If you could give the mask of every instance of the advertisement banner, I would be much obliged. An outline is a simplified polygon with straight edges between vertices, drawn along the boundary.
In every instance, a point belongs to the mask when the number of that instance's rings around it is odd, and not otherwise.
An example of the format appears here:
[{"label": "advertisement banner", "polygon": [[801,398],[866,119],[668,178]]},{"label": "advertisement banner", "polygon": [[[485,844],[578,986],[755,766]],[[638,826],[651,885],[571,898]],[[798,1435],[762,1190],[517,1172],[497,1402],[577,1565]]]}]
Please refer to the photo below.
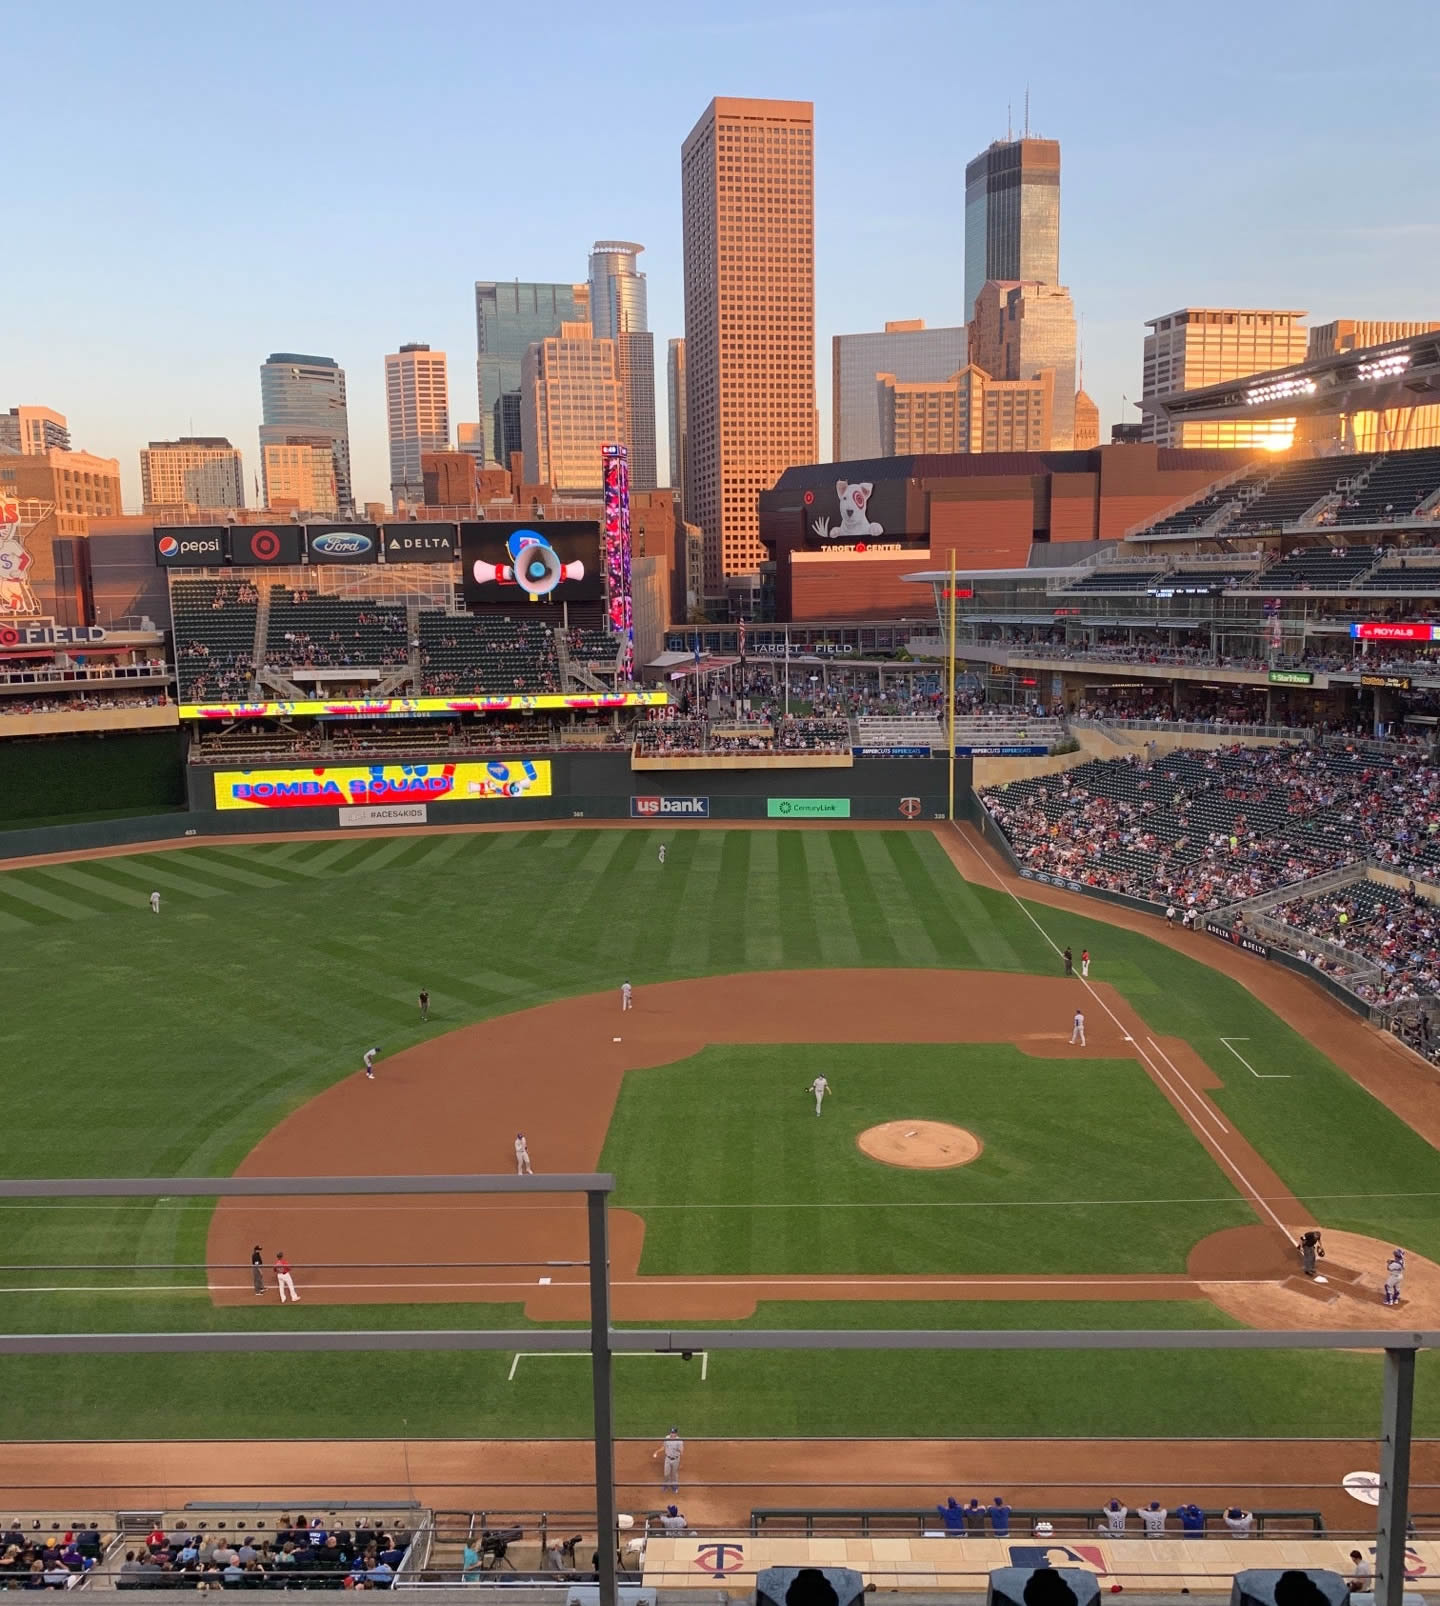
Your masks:
[{"label": "advertisement banner", "polygon": [[1350,624],[1350,634],[1353,639],[1385,641],[1411,641],[1428,642],[1440,639],[1440,626],[1417,622],[1399,622],[1370,621]]},{"label": "advertisement banner", "polygon": [[221,566],[225,562],[227,529],[223,526],[196,526],[192,527],[156,527],[153,532],[156,566],[169,567],[211,568]]},{"label": "advertisement banner", "polygon": [[369,564],[378,562],[380,553],[380,527],[374,524],[356,524],[312,525],[305,526],[310,564]]},{"label": "advertisement banner", "polygon": [[1244,935],[1240,930],[1207,921],[1203,924],[1206,933],[1265,959],[1270,958],[1270,950],[1268,946],[1257,939]]},{"label": "advertisement banner", "polygon": [[220,811],[382,805],[422,801],[433,804],[552,795],[550,761],[513,760],[405,765],[395,764],[230,771],[217,772],[214,777],[215,807]]},{"label": "advertisement banner", "polygon": [[231,563],[237,566],[297,565],[301,562],[303,549],[301,526],[289,523],[270,526],[230,526],[229,543]]},{"label": "advertisement banner", "polygon": [[422,803],[373,807],[357,806],[344,806],[339,809],[339,826],[344,827],[357,827],[399,825],[425,825],[428,819],[427,805]]},{"label": "advertisement banner", "polygon": [[28,577],[33,560],[26,547],[28,531],[21,526],[19,499],[0,496],[0,611],[16,617],[35,615],[39,611]]},{"label": "advertisement banner", "polygon": [[599,601],[604,594],[600,558],[600,526],[598,521],[475,521],[460,524],[463,599],[467,608],[503,607],[509,609],[526,600],[534,602]]},{"label": "advertisement banner", "polygon": [[1296,670],[1270,670],[1267,675],[1268,683],[1278,685],[1309,686],[1313,684],[1315,676],[1312,672]]},{"label": "advertisement banner", "polygon": [[957,745],[955,752],[956,757],[1013,757],[1046,756],[1050,750],[1046,744],[1020,744],[997,746],[969,746]]},{"label": "advertisement banner", "polygon": [[803,492],[807,544],[813,550],[841,546],[860,547],[879,542],[902,543],[907,535],[907,479],[902,478],[871,481],[828,480],[822,487]]},{"label": "advertisement banner", "polygon": [[382,526],[384,555],[387,563],[447,563],[459,557],[458,526],[452,522],[417,522],[393,523]]},{"label": "advertisement banner", "polygon": [[605,710],[632,707],[656,707],[668,704],[668,694],[662,691],[564,694],[525,694],[512,696],[321,701],[305,700],[252,703],[196,703],[179,705],[180,719],[234,720],[303,716],[334,719],[353,718],[373,719],[520,711]]},{"label": "advertisement banner", "polygon": [[1377,674],[1361,673],[1360,678],[1360,685],[1366,688],[1400,690],[1408,691],[1413,688],[1412,676],[1397,674]]},{"label": "advertisement banner", "polygon": [[653,818],[676,817],[709,818],[711,801],[708,797],[686,796],[632,796],[630,800],[631,818]]},{"label": "advertisement banner", "polygon": [[930,758],[932,749],[928,746],[896,746],[888,747],[866,746],[856,746],[851,749],[855,757],[912,758]]},{"label": "advertisement banner", "polygon": [[767,799],[767,817],[784,819],[807,818],[834,818],[849,819],[851,814],[851,800],[847,798],[818,798],[778,799]]}]

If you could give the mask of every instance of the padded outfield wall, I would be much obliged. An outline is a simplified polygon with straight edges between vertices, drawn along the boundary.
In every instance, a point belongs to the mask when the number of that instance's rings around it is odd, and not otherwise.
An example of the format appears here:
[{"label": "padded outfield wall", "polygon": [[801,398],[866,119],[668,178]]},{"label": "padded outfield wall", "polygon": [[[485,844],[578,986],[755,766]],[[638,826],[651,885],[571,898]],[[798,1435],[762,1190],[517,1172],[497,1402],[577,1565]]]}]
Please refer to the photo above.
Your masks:
[{"label": "padded outfield wall", "polygon": [[[484,796],[439,799],[424,792],[398,790],[379,795],[369,789],[378,766],[383,783],[443,778],[446,761],[418,760],[408,766],[388,755],[383,764],[350,763],[317,769],[298,765],[257,766],[254,770],[164,766],[167,786],[155,790],[156,814],[46,826],[41,818],[0,819],[0,859],[153,842],[180,837],[385,826],[623,820],[652,825],[687,819],[841,822],[845,820],[903,823],[944,817],[947,811],[947,768],[943,759],[863,759],[843,768],[632,770],[627,751],[597,753],[546,752],[523,758],[457,760],[464,782],[492,789]],[[73,797],[63,790],[48,797],[52,816],[107,808],[106,765],[113,744],[88,740],[44,745],[55,755],[71,750],[61,769],[83,768],[87,779]],[[970,808],[971,760],[955,762],[956,812]],[[188,794],[189,813],[166,814],[159,810]],[[253,797],[258,785],[291,789]]]}]

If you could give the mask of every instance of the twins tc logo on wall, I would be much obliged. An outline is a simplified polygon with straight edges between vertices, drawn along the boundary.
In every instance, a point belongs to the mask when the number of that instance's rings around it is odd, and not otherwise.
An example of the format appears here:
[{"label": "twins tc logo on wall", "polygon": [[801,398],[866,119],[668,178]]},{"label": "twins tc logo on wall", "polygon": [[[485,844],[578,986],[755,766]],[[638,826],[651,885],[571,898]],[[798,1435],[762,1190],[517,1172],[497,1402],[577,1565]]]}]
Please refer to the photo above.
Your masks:
[{"label": "twins tc logo on wall", "polygon": [[899,807],[899,812],[902,817],[908,820],[913,820],[919,817],[922,811],[921,799],[917,797],[905,797],[900,800]]},{"label": "twins tc logo on wall", "polygon": [[731,1542],[718,1542],[698,1546],[694,1566],[717,1580],[733,1575],[743,1567],[744,1551],[741,1545]]}]

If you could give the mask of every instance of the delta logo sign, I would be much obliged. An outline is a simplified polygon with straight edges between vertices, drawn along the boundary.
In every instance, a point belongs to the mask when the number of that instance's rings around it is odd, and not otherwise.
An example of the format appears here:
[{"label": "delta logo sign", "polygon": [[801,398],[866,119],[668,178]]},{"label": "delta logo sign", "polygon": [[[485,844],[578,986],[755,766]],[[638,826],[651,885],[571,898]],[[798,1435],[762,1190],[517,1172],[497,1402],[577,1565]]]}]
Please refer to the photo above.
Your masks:
[{"label": "delta logo sign", "polygon": [[442,803],[551,796],[551,767],[548,761],[518,760],[427,765],[373,764],[366,766],[218,772],[214,778],[216,810],[285,810],[302,808],[381,805],[402,802]]}]

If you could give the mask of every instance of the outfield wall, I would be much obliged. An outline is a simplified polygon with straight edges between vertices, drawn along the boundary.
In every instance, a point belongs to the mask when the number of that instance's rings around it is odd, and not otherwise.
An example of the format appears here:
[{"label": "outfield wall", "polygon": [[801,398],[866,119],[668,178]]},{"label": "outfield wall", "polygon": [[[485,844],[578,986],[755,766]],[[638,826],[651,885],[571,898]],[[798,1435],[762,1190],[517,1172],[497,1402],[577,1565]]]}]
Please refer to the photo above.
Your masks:
[{"label": "outfield wall", "polygon": [[9,825],[108,810],[176,808],[185,805],[184,739],[177,728],[159,731],[92,734],[72,739],[6,741],[0,761],[0,822]]},{"label": "outfield wall", "polygon": [[[328,801],[323,792],[309,801],[280,803],[274,796],[253,804],[233,796],[241,782],[226,782],[238,807],[216,808],[216,777],[278,773],[280,766],[250,772],[190,767],[185,776],[190,812],[0,830],[0,859],[160,842],[181,837],[334,830],[343,826],[379,829],[432,826],[623,820],[650,826],[693,820],[842,823],[848,821],[907,823],[946,818],[948,769],[944,759],[860,760],[846,770],[632,772],[627,751],[598,753],[546,753],[533,759],[473,760],[469,770],[503,769],[509,779],[495,784],[523,788],[515,795],[439,801],[407,794],[356,799],[362,809]],[[955,797],[961,809],[971,793],[971,760],[955,760]],[[316,770],[286,765],[290,786],[316,780]],[[410,765],[410,776],[442,772],[446,765],[429,760]],[[403,782],[407,767],[387,758],[383,769]],[[370,772],[364,764],[329,767],[334,774]],[[68,798],[53,813],[77,812],[87,804]],[[87,793],[88,807],[106,806],[104,791]]]}]

